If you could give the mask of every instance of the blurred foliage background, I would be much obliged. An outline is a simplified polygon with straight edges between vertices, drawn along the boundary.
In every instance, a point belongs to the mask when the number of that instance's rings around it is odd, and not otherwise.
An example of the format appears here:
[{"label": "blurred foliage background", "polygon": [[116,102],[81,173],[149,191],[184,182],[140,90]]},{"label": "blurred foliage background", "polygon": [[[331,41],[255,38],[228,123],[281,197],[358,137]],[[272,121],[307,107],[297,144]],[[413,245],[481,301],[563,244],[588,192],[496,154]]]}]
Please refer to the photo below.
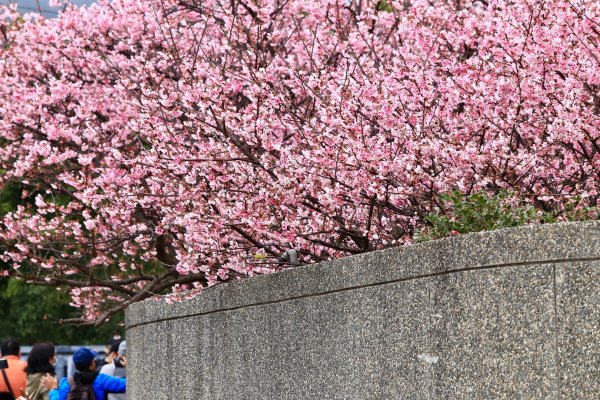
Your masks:
[{"label": "blurred foliage background", "polygon": [[0,341],[11,336],[24,345],[31,345],[38,342],[47,341],[63,345],[103,344],[117,331],[123,335],[124,331],[122,324],[123,318],[121,314],[99,327],[86,326],[61,325],[57,322],[61,319],[77,316],[79,310],[69,305],[70,297],[64,288],[45,287],[28,284],[22,280],[3,278],[0,282]]},{"label": "blurred foliage background", "polygon": [[[104,344],[116,331],[124,335],[123,314],[118,315],[100,327],[88,326],[60,325],[59,320],[80,316],[79,310],[69,305],[70,299],[66,288],[56,287],[35,286],[14,278],[0,277],[0,341],[11,336],[24,345],[30,345],[44,341],[50,341],[58,345]],[[17,183],[7,183],[0,191],[0,217],[15,209],[18,204],[22,203],[21,196],[21,186]],[[9,266],[0,261],[0,271],[8,270]]]}]

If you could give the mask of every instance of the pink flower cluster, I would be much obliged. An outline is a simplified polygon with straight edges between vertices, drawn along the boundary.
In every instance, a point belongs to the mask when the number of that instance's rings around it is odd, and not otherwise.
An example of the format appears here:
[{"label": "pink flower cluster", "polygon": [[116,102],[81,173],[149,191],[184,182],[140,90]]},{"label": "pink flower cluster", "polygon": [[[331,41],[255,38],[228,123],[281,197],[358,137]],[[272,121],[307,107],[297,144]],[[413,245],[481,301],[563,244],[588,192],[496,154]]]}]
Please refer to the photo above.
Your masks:
[{"label": "pink flower cluster", "polygon": [[17,18],[13,9],[3,8],[0,59],[0,181],[22,184],[24,205],[1,221],[0,241],[7,245],[2,257],[23,275],[73,286],[75,304],[85,306],[87,318],[98,318],[109,304],[123,304],[170,290],[187,295],[217,282],[274,270],[276,257],[291,247],[298,249],[302,262],[314,262],[410,242],[425,215],[440,205],[438,194],[457,189],[463,192],[511,190],[542,208],[560,207],[567,198],[579,196],[597,205],[600,183],[600,3],[595,0],[412,0],[379,2],[374,0],[204,0],[105,0],[87,8],[67,7],[57,19]]}]

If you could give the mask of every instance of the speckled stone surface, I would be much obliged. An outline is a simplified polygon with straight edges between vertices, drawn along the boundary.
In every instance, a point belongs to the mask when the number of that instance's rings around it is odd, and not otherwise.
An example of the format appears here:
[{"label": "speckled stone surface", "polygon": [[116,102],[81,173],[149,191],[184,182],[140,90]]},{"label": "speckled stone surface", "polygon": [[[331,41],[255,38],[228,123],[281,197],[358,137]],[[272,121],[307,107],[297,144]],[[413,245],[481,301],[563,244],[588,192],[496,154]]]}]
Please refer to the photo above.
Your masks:
[{"label": "speckled stone surface", "polygon": [[431,399],[552,399],[556,391],[556,366],[555,362],[553,268],[548,265],[529,265],[505,268],[463,272],[436,277],[432,293],[433,313],[431,334],[432,354],[440,358],[434,369],[434,389]]},{"label": "speckled stone surface", "polygon": [[599,399],[600,252],[600,223],[580,223],[529,227],[468,235],[400,249],[390,249],[212,288],[195,300],[177,304],[149,301],[131,306],[126,313],[129,362],[128,373],[128,400],[165,399],[513,399]]},{"label": "speckled stone surface", "polygon": [[580,262],[556,266],[556,287],[557,293],[556,302],[558,321],[557,339],[560,395],[562,399],[583,400],[600,399],[600,262]]}]

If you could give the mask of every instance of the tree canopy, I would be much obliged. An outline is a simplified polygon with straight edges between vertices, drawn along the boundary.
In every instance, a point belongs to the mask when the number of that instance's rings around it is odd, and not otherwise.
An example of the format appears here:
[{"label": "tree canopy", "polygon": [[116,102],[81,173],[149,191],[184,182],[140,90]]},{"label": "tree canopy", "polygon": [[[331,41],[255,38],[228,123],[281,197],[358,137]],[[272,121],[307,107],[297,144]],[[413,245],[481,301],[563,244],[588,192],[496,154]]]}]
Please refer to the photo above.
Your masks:
[{"label": "tree canopy", "polygon": [[68,7],[54,20],[18,15],[12,6],[1,8],[0,90],[1,186],[20,185],[21,204],[1,220],[0,239],[8,273],[45,285],[69,285],[73,303],[81,307],[85,319],[100,321],[134,302],[159,294],[189,297],[218,282],[271,272],[283,265],[277,258],[290,247],[298,250],[301,262],[308,263],[409,243],[430,212],[445,208],[443,193],[508,192],[542,210],[559,210],[576,197],[582,206],[597,206],[600,168],[600,2],[593,0],[407,0],[402,1],[314,0],[103,0],[91,7]]}]

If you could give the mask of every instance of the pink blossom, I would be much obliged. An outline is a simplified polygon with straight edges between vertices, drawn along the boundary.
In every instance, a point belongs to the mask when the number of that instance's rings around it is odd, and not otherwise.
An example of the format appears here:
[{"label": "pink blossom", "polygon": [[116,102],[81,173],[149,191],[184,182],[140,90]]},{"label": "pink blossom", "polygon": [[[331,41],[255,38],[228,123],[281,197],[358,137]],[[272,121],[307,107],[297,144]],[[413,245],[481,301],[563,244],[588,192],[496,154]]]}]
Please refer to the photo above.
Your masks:
[{"label": "pink blossom", "polygon": [[176,0],[102,1],[87,8],[66,7],[57,18],[20,20],[14,6],[0,7],[0,22],[8,33],[0,50],[0,169],[0,186],[17,180],[24,185],[23,206],[3,218],[0,239],[10,244],[2,256],[22,275],[21,264],[40,269],[39,278],[97,278],[89,287],[72,289],[73,301],[87,318],[102,318],[131,299],[173,292],[171,299],[185,299],[218,282],[282,270],[278,258],[291,246],[300,252],[301,263],[310,263],[412,242],[412,234],[423,225],[423,217],[438,206],[440,193],[508,190],[538,206],[560,208],[577,196],[588,206],[597,205],[600,182],[600,68],[597,54],[600,1],[582,0],[408,1],[391,3],[393,12],[377,10],[378,1],[261,1],[242,8],[237,2],[203,1],[201,9]]}]

